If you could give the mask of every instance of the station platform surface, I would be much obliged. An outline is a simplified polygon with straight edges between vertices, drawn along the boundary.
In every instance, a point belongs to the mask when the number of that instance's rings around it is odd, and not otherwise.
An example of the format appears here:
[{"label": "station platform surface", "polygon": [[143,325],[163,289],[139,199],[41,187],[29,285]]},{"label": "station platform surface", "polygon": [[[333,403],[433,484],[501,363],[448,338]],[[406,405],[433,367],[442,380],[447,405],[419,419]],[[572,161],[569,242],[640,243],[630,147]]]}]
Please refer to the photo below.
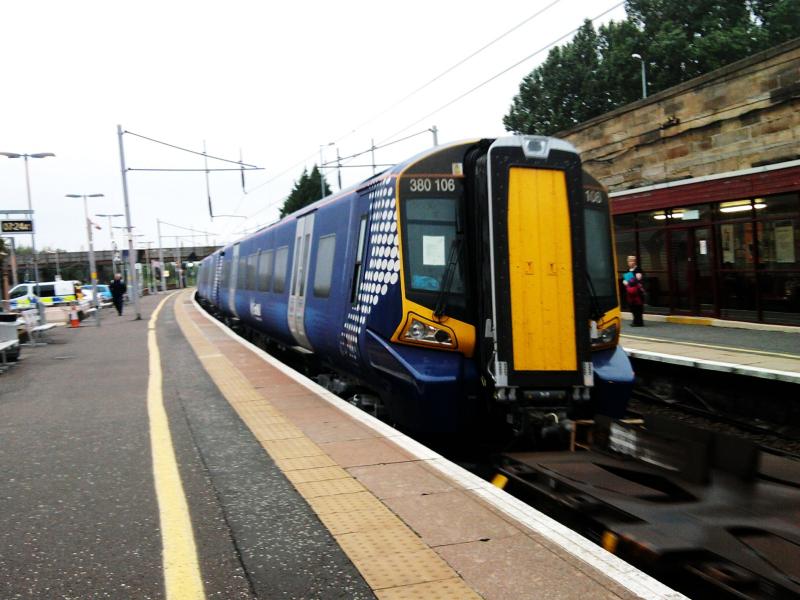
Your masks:
[{"label": "station platform surface", "polygon": [[796,383],[800,383],[800,327],[776,326],[701,318],[645,315],[644,327],[632,327],[630,315],[623,313],[622,345],[631,357],[643,360],[649,360]]},{"label": "station platform surface", "polygon": [[683,598],[674,592],[547,517],[329,393],[236,336],[203,313],[186,292],[142,299],[142,321],[103,310],[101,327],[57,328],[47,346],[23,350],[23,361],[0,378],[0,468],[3,486],[0,519],[0,598],[378,598],[383,599],[432,598]]}]

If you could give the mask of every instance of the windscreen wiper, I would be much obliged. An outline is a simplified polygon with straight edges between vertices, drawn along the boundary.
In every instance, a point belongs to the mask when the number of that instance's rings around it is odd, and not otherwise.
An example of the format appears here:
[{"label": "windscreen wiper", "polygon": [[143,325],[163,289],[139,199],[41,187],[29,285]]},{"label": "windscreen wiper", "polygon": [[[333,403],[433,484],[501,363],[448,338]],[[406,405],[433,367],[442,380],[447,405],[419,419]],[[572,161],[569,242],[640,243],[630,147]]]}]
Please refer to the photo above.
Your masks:
[{"label": "windscreen wiper", "polygon": [[593,283],[591,276],[588,270],[586,272],[586,276],[590,298],[590,313],[591,318],[597,321],[604,315],[600,307],[599,302]]},{"label": "windscreen wiper", "polygon": [[447,267],[442,277],[442,283],[440,291],[435,304],[433,315],[440,318],[445,312],[447,305],[447,300],[449,296],[462,244],[463,235],[458,233],[451,244]]}]

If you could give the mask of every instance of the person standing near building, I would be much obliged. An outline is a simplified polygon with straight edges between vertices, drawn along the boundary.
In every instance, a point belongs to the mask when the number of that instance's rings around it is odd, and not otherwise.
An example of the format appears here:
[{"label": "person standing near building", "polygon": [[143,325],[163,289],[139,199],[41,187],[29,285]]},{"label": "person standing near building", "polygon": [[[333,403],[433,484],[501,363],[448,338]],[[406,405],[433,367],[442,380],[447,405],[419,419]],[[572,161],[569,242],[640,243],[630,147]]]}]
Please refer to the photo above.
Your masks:
[{"label": "person standing near building", "polygon": [[121,316],[123,311],[123,297],[127,290],[127,285],[121,280],[121,274],[115,274],[113,282],[109,285],[109,289],[112,295],[112,301],[117,311],[119,316]]},{"label": "person standing near building", "polygon": [[643,274],[637,263],[636,257],[632,255],[627,257],[628,271],[624,274],[622,279],[626,292],[626,298],[633,317],[632,326],[637,327],[644,326],[643,318],[644,302]]}]

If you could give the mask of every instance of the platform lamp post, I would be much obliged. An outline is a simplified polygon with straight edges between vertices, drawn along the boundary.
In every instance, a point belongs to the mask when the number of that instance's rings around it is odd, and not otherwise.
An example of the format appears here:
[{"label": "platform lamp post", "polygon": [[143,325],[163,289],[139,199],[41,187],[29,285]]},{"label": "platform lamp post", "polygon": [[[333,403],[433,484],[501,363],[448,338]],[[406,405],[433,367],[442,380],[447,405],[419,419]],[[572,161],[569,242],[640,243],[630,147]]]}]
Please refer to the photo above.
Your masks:
[{"label": "platform lamp post", "polygon": [[0,154],[9,158],[23,158],[25,166],[26,187],[27,195],[28,207],[30,214],[33,227],[31,233],[31,246],[35,281],[37,285],[36,288],[36,296],[40,295],[38,287],[39,282],[38,259],[35,243],[35,234],[34,215],[32,206],[28,162],[28,158],[40,158],[55,157],[55,153],[45,152],[41,153],[25,154],[6,152],[0,152]]},{"label": "platform lamp post", "polygon": [[104,194],[67,194],[66,197],[71,198],[83,198],[89,252],[90,274],[92,289],[93,303],[96,325],[100,327],[100,310],[98,298],[99,297],[98,288],[98,283],[93,245],[93,235],[92,230],[93,224],[89,217],[87,198],[95,198],[104,197]]},{"label": "platform lamp post", "polygon": [[145,264],[148,270],[148,275],[146,279],[148,292],[149,294],[153,294],[154,286],[153,287],[154,275],[150,257],[151,247],[154,241],[148,240],[141,240],[140,243],[146,245],[145,252]]},{"label": "platform lamp post", "polygon": [[641,64],[641,77],[642,95],[642,99],[647,98],[647,90],[646,73],[645,62],[641,55],[637,53],[631,54],[631,58],[639,60]]},{"label": "platform lamp post", "polygon": [[110,241],[111,239],[112,261],[112,280],[117,271],[116,261],[117,252],[117,248],[113,232],[112,218],[125,216],[121,213],[110,214],[100,213],[96,213],[95,216],[108,218]]},{"label": "platform lamp post", "polygon": [[139,287],[135,271],[135,267],[134,246],[132,232],[133,226],[131,222],[131,215],[127,182],[127,170],[125,162],[123,140],[123,131],[121,125],[117,125],[117,130],[119,146],[121,171],[122,177],[123,193],[128,241],[129,256],[128,257],[130,274],[128,283],[133,292],[135,320],[141,320],[141,315],[139,293]]}]

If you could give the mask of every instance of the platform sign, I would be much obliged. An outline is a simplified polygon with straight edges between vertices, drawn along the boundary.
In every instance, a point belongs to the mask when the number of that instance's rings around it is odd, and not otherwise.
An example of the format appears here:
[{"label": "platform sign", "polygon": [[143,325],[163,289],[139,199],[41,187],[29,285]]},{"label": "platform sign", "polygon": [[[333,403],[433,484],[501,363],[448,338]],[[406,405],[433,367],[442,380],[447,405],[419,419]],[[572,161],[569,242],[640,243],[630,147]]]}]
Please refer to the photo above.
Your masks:
[{"label": "platform sign", "polygon": [[0,221],[2,233],[33,233],[33,220],[3,220]]}]

